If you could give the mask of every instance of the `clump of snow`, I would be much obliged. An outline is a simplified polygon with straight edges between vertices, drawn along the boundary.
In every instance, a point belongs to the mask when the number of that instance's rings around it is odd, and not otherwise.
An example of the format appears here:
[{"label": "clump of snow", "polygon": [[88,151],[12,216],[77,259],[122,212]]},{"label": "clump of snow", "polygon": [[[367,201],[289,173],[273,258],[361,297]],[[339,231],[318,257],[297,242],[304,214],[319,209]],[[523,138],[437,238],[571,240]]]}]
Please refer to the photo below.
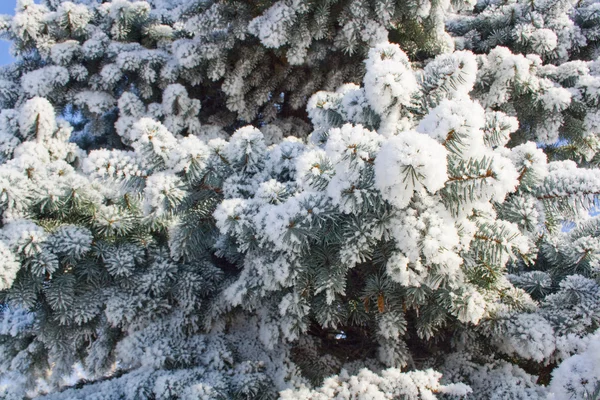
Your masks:
[{"label": "clump of snow", "polygon": [[4,290],[10,288],[20,268],[20,263],[17,258],[15,254],[11,251],[3,241],[0,241],[0,290]]},{"label": "clump of snow", "polygon": [[21,109],[19,116],[19,121],[20,133],[25,139],[29,139],[35,134],[37,139],[41,141],[50,137],[53,135],[57,127],[56,120],[53,107],[47,99],[39,97],[34,97],[26,102]]},{"label": "clump of snow", "polygon": [[370,50],[367,60],[365,62],[367,70],[364,79],[364,83],[365,95],[372,109],[379,113],[383,114],[390,111],[391,107],[396,106],[397,107],[410,104],[412,94],[418,89],[417,82],[407,55],[395,44],[384,43],[376,46]]},{"label": "clump of snow", "polygon": [[399,208],[404,208],[409,204],[414,191],[426,188],[430,193],[434,193],[443,188],[448,177],[447,172],[447,151],[443,146],[428,136],[417,132],[404,132],[396,136],[390,138],[381,144],[382,148],[375,161],[375,185],[381,192],[383,198]]},{"label": "clump of snow", "polygon": [[586,350],[580,354],[577,354],[563,361],[552,373],[552,378],[548,390],[550,392],[549,399],[556,400],[562,399],[577,398],[584,399],[596,392],[600,386],[600,341],[597,336],[596,340],[592,340]]}]

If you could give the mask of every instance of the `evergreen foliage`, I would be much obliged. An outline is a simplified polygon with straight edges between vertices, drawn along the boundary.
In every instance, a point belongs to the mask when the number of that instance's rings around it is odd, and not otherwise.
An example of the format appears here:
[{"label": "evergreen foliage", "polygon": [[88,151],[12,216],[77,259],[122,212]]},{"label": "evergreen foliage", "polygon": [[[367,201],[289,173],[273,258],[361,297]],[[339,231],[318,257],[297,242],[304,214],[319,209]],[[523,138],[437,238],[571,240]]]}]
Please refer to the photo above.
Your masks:
[{"label": "evergreen foliage", "polygon": [[598,3],[555,0],[514,2],[322,0],[239,1],[185,0],[42,1],[19,0],[15,17],[0,17],[1,36],[12,41],[17,61],[0,72],[0,399],[85,399],[541,399],[594,399],[600,389],[600,218],[593,215],[600,193],[600,65],[597,59]]}]

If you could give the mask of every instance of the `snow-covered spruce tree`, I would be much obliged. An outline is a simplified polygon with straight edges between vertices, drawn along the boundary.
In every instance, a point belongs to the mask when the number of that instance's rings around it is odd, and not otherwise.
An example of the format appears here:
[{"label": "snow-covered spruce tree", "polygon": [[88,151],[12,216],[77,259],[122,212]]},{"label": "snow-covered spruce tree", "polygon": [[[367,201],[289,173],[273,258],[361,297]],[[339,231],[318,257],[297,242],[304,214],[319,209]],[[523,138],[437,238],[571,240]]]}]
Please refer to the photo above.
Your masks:
[{"label": "snow-covered spruce tree", "polygon": [[[431,0],[404,3],[391,0],[283,0],[279,1],[193,0],[110,1],[82,0],[74,2],[45,0],[39,5],[32,0],[19,0],[16,17],[3,17],[0,27],[22,58],[13,78],[22,80],[26,95],[48,97],[60,110],[68,105],[74,113],[83,113],[85,130],[108,141],[115,113],[110,114],[122,93],[133,87],[145,104],[160,103],[165,86],[176,83],[184,85],[192,98],[201,100],[202,108],[181,109],[168,127],[175,132],[198,133],[198,111],[203,122],[228,127],[239,126],[239,122],[272,122],[276,116],[292,118],[303,115],[307,98],[320,89],[332,90],[346,82],[359,82],[364,72],[362,60],[370,46],[391,36],[413,55],[423,57],[453,49],[453,42],[444,29],[445,17],[451,6],[449,1]],[[452,9],[469,8],[469,0],[453,1]],[[153,107],[149,111],[156,119],[163,113],[162,107]]]},{"label": "snow-covered spruce tree", "polygon": [[[16,17],[2,19],[3,36],[13,41],[18,62],[2,70],[3,251],[2,289],[2,397],[20,398],[50,391],[74,381],[70,369],[81,362],[83,379],[94,380],[110,374],[111,380],[75,394],[70,391],[57,396],[89,398],[93,394],[115,398],[169,397],[238,398],[272,397],[276,389],[302,383],[287,355],[288,349],[272,343],[270,353],[262,349],[250,324],[242,320],[232,325],[232,313],[223,318],[224,304],[215,303],[214,295],[237,273],[233,265],[215,257],[212,212],[222,196],[222,181],[244,166],[228,162],[223,151],[227,143],[216,140],[207,145],[202,139],[225,137],[223,130],[239,125],[238,119],[270,121],[275,113],[285,118],[304,106],[307,96],[320,87],[330,87],[362,75],[362,56],[369,45],[381,40],[400,21],[410,21],[421,34],[406,35],[404,43],[425,54],[439,52],[449,44],[443,29],[444,3],[403,10],[395,3],[371,2],[339,4],[292,3],[192,2],[45,2],[19,1]],[[301,122],[280,120],[278,125],[263,128],[275,139],[285,133],[307,130]],[[318,24],[323,24],[304,54],[295,42],[297,30]],[[428,373],[428,382],[416,380],[411,389],[440,390],[439,375]],[[281,9],[287,18],[272,44],[260,34],[274,30],[263,26],[279,22]],[[273,63],[278,64],[279,75],[271,75]],[[283,94],[273,101],[272,92]],[[56,117],[55,110],[69,121]]]},{"label": "snow-covered spruce tree", "polygon": [[509,46],[513,51],[525,54],[536,54],[548,61],[559,63],[571,59],[594,59],[598,56],[597,51],[599,38],[597,28],[600,21],[597,1],[547,0],[540,1],[522,0],[501,1],[493,0],[478,1],[474,9],[459,13],[448,20],[447,25],[449,31],[456,37],[457,47],[480,52],[487,52],[497,46]]},{"label": "snow-covered spruce tree", "polygon": [[[298,339],[305,330],[321,332],[322,338],[316,345],[326,347],[326,335],[341,334],[348,346],[337,357],[337,366],[352,357],[352,350],[363,356],[369,347],[379,362],[389,366],[419,364],[418,358],[445,359],[444,352],[453,347],[458,352],[445,363],[449,375],[475,385],[477,399],[499,394],[511,399],[522,391],[544,398],[546,390],[529,377],[530,389],[518,374],[530,375],[515,365],[513,374],[490,372],[503,368],[495,352],[534,362],[525,366],[537,374],[543,374],[544,366],[557,363],[587,349],[598,326],[599,309],[597,275],[597,221],[587,221],[587,213],[600,189],[600,170],[579,168],[574,161],[548,161],[543,149],[530,142],[506,147],[519,126],[516,118],[480,105],[493,97],[500,108],[509,108],[521,84],[552,84],[530,67],[516,80],[511,64],[532,65],[533,61],[500,48],[478,59],[468,51],[439,56],[422,69],[414,72],[405,54],[395,45],[382,44],[370,51],[363,87],[347,84],[335,92],[317,92],[308,105],[314,128],[307,145],[290,139],[272,148],[266,158],[260,144],[261,134],[255,130],[252,154],[261,154],[251,168],[258,171],[251,186],[247,179],[231,178],[224,185],[225,199],[214,214],[223,237],[218,241],[223,255],[233,260],[244,254],[242,274],[224,293],[227,301],[260,315],[264,343]],[[586,371],[575,371],[552,391],[565,394],[570,389],[577,396],[598,386],[597,369],[592,362]],[[315,354],[298,349],[297,364],[318,381],[331,372],[318,363],[332,364],[331,358],[315,361]],[[551,111],[556,98],[534,92],[541,107]],[[563,221],[578,223],[581,227],[568,233],[560,231]],[[492,62],[509,65],[503,69],[489,67]],[[507,262],[515,274],[505,276]],[[472,89],[485,76],[486,84]],[[287,168],[280,171],[283,153]],[[597,352],[587,356],[597,360]]]},{"label": "snow-covered spruce tree", "polygon": [[[452,48],[441,28],[447,4],[355,1],[305,2],[115,1],[20,3],[16,17],[2,20],[4,35],[14,40],[19,62],[2,70],[0,198],[2,209],[0,281],[0,397],[14,399],[44,395],[48,399],[329,399],[426,399],[467,395],[476,399],[591,398],[598,389],[600,295],[598,268],[599,221],[587,215],[600,190],[597,166],[598,62],[542,58],[499,47],[477,57],[468,51],[449,52],[419,63],[409,61]],[[305,100],[318,89],[308,103],[308,122],[301,119]]]},{"label": "snow-covered spruce tree", "polygon": [[[513,93],[513,100],[506,111],[519,117],[520,128],[511,138],[513,146],[516,139],[532,140],[539,144],[548,146],[545,151],[551,159],[571,159],[581,163],[598,164],[599,160],[592,157],[597,146],[598,126],[597,108],[592,81],[577,78],[586,74],[586,68],[594,64],[581,62],[595,60],[598,55],[598,27],[600,15],[597,1],[565,1],[559,0],[539,1],[479,1],[473,11],[458,12],[447,21],[448,31],[455,36],[457,49],[466,49],[481,53],[495,53],[500,56],[490,67],[490,72],[496,74],[502,70],[506,78],[521,81],[520,89]],[[527,74],[519,77],[528,68],[537,70],[540,77],[548,78],[554,82],[542,81],[527,82]],[[495,96],[502,98],[505,93],[496,93],[482,104],[487,107],[501,108],[502,99],[498,103]],[[519,56],[507,58],[506,53],[495,46],[505,46],[514,53],[526,56],[527,60]],[[536,101],[540,90],[548,100],[554,98],[555,104]],[[568,91],[556,91],[556,83]],[[505,73],[508,68],[514,68],[514,74]],[[541,60],[554,65],[542,65]],[[564,139],[557,142],[558,135]],[[482,76],[482,82],[487,81],[486,77]]]},{"label": "snow-covered spruce tree", "polygon": [[[213,312],[212,299],[223,284],[224,274],[212,261],[206,245],[197,240],[188,246],[194,249],[194,256],[186,257],[169,242],[166,220],[182,204],[184,187],[198,184],[199,174],[212,159],[208,147],[192,137],[177,140],[159,123],[142,118],[135,126],[140,137],[131,144],[136,151],[97,150],[87,155],[77,145],[67,142],[73,131],[67,122],[55,118],[54,110],[47,100],[35,96],[17,109],[2,111],[5,138],[12,135],[13,155],[1,167],[3,224],[2,231],[2,310],[0,338],[2,398],[18,399],[65,385],[75,363],[82,363],[85,370],[83,377],[93,379],[115,373],[123,376],[111,381],[102,398],[167,398],[174,391],[183,398],[243,398],[259,393],[272,393],[271,383],[257,362],[239,361],[232,338],[226,339],[217,333],[200,335],[210,323]],[[197,239],[212,228],[207,224],[215,199],[214,190],[198,185],[195,199],[187,198],[185,208],[194,218]],[[175,159],[166,157],[175,147],[186,150],[165,174],[164,165]],[[67,398],[91,398],[88,392],[76,395],[66,394]],[[144,190],[139,193],[136,188],[142,181]]]}]

